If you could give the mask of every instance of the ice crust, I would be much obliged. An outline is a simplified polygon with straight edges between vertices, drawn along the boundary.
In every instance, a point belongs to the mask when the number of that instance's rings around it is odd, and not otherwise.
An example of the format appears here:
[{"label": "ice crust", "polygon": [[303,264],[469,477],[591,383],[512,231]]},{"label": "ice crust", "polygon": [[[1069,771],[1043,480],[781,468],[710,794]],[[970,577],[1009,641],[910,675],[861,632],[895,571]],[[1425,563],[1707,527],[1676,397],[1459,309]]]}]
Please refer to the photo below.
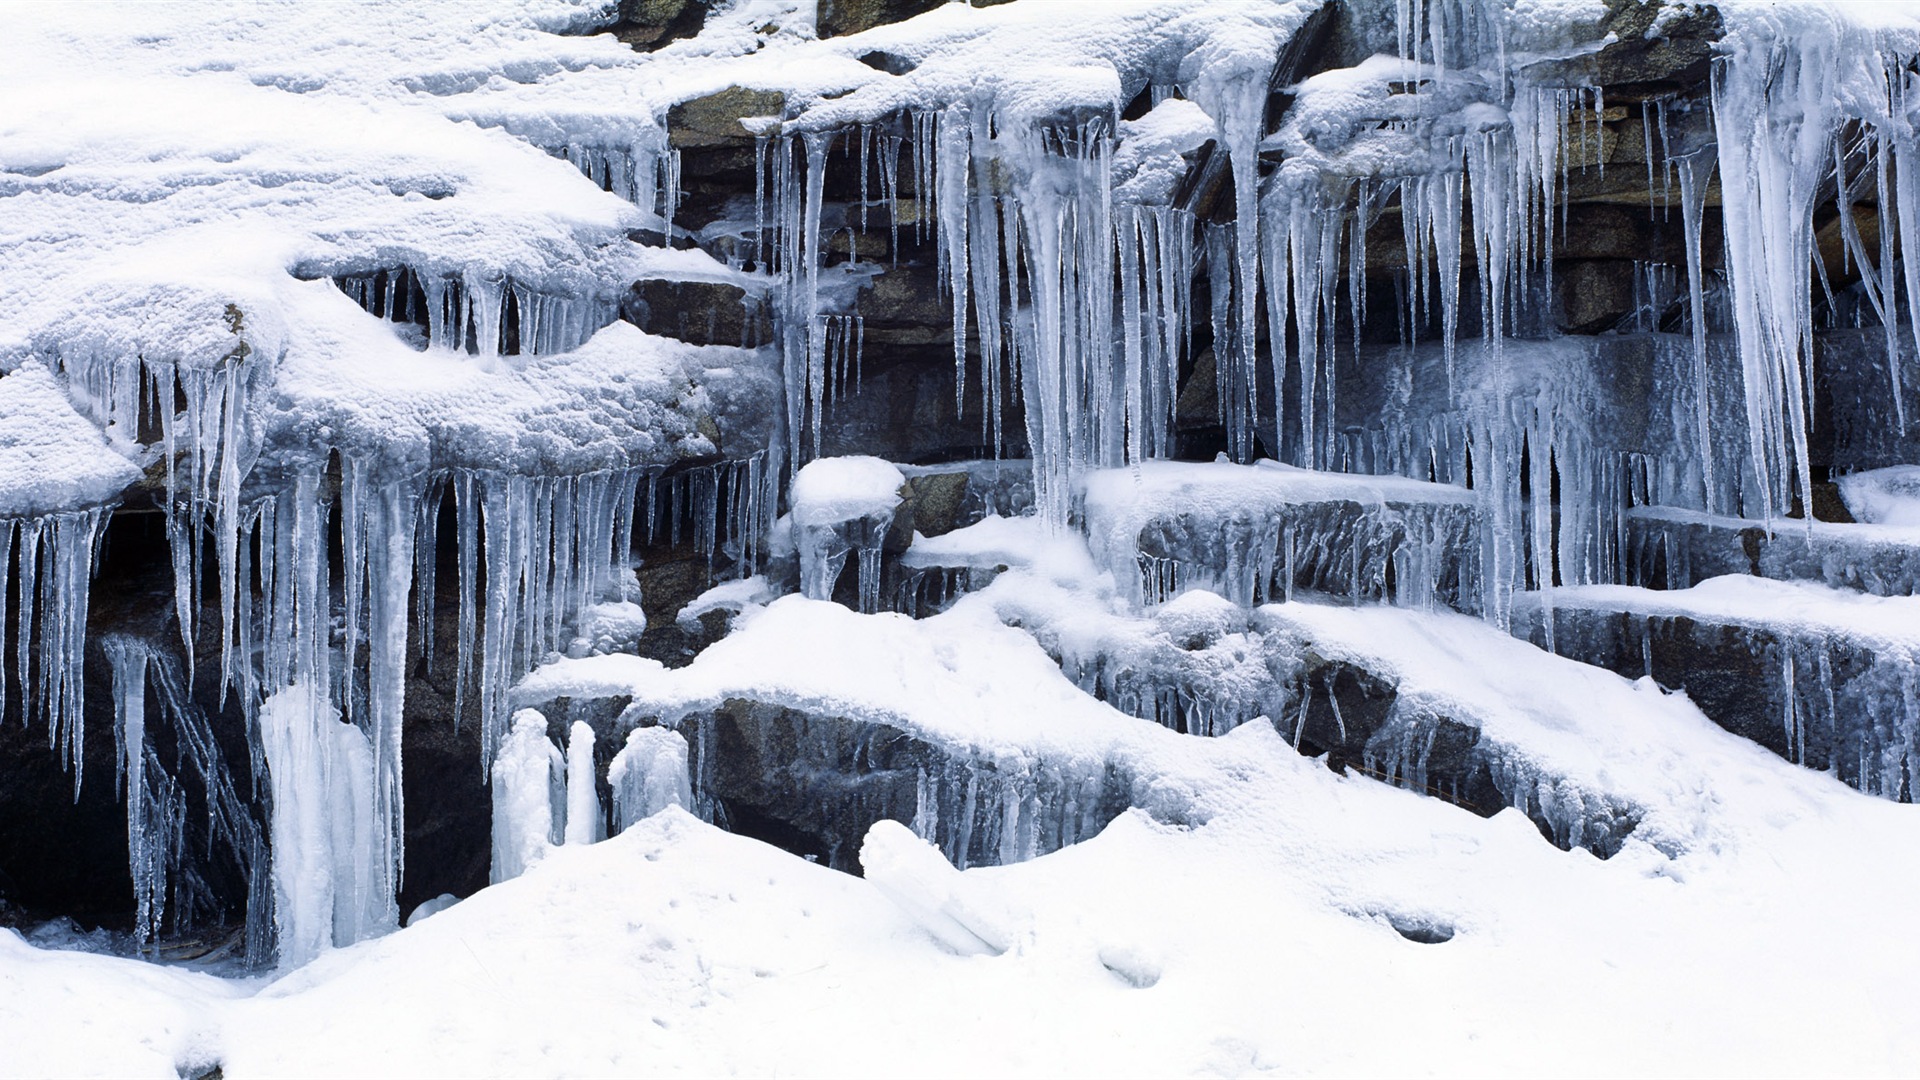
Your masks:
[{"label": "ice crust", "polygon": [[[1920,695],[1920,597],[1878,596],[1808,582],[1727,575],[1684,589],[1658,592],[1621,586],[1593,586],[1567,591],[1560,608],[1558,639],[1569,656],[1618,669],[1655,668],[1655,648],[1665,652],[1674,638],[1692,648],[1691,668],[1661,677],[1681,682],[1699,679],[1705,693],[1723,696],[1725,691],[1710,684],[1729,668],[1757,698],[1757,709],[1716,716],[1723,723],[1760,740],[1790,760],[1828,772],[1863,791],[1898,801],[1911,800],[1911,774],[1920,754],[1920,723],[1916,723],[1916,695]],[[1545,617],[1530,613],[1527,626],[1539,638]]]}]

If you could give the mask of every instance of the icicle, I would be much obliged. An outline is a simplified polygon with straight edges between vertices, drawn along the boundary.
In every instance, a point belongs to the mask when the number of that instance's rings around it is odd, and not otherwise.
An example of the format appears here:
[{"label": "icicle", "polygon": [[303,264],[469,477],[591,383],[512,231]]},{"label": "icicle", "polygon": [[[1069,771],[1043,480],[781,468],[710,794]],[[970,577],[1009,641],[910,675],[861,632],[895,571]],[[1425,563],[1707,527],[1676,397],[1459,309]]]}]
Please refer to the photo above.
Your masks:
[{"label": "icicle", "polygon": [[964,410],[966,377],[968,293],[970,278],[969,180],[972,149],[972,115],[965,105],[953,105],[937,118],[937,164],[939,199],[938,259],[947,272],[946,283],[952,304],[955,370],[955,413]]},{"label": "icicle", "polygon": [[1707,181],[1712,164],[1696,153],[1675,160],[1681,192],[1683,231],[1685,239],[1694,377],[1695,406],[1698,444],[1695,452],[1702,469],[1703,507],[1710,513],[1715,512],[1717,487],[1715,480],[1715,451],[1711,435],[1711,410],[1706,335],[1706,317],[1703,298],[1702,231]]}]

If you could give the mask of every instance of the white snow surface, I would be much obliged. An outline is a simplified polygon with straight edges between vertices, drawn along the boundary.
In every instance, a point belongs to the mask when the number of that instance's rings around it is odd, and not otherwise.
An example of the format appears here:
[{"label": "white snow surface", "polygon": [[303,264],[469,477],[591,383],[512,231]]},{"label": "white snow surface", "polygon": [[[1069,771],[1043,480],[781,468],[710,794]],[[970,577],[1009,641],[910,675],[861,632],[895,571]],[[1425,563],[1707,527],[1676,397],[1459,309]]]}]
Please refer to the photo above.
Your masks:
[{"label": "white snow surface", "polygon": [[1623,611],[1645,616],[1683,616],[1699,620],[1846,639],[1906,652],[1920,646],[1920,596],[1880,596],[1803,581],[1782,581],[1752,576],[1730,575],[1708,579],[1686,590],[1649,590],[1609,584],[1554,590],[1555,607]]},{"label": "white snow surface", "polygon": [[[762,694],[879,710],[1010,752],[1021,746],[1126,752],[1157,770],[1157,787],[1197,810],[1180,826],[1131,811],[1091,840],[1027,864],[961,872],[938,868],[894,826],[869,839],[877,881],[844,876],[666,809],[600,845],[555,847],[525,873],[392,935],[338,951],[264,986],[82,954],[41,952],[0,931],[0,1032],[20,1073],[174,1076],[181,1063],[215,1063],[232,1077],[352,1073],[464,1075],[1339,1074],[1899,1073],[1920,1043],[1911,1001],[1920,946],[1894,928],[1920,873],[1899,857],[1920,835],[1908,808],[1858,794],[1719,731],[1679,699],[1511,643],[1485,662],[1500,635],[1465,618],[1286,607],[1303,628],[1393,661],[1404,680],[1476,698],[1547,748],[1556,718],[1578,711],[1611,782],[1671,789],[1712,838],[1671,856],[1635,841],[1610,861],[1553,848],[1517,813],[1487,819],[1304,759],[1260,722],[1218,739],[1189,738],[1120,715],[1074,690],[1033,642],[973,602],[921,623],[789,598],[684,669],[649,677],[669,697],[740,685]],[[1353,1038],[1355,1011],[1391,1020],[1395,1038]],[[1393,926],[1453,935],[1442,944],[1413,944]],[[956,949],[953,926],[1005,951]]]},{"label": "white snow surface", "polygon": [[[1684,699],[1549,655],[1458,615],[1284,604],[1246,612],[1199,591],[1135,617],[1078,540],[1038,539],[1038,521],[995,519],[914,547],[925,558],[1010,566],[992,587],[920,622],[796,597],[743,608],[734,633],[681,670],[622,654],[554,660],[518,685],[513,702],[630,694],[636,711],[670,716],[743,695],[895,727],[1008,764],[1037,759],[1130,769],[1141,804],[1083,843],[1015,866],[957,871],[890,822],[867,835],[869,881],[837,873],[693,819],[673,731],[640,728],[649,813],[604,843],[553,845],[566,815],[565,767],[536,714],[522,713],[500,791],[514,876],[394,933],[333,951],[281,977],[239,980],[32,944],[0,928],[0,1071],[21,1075],[495,1075],[1900,1074],[1920,1055],[1920,942],[1901,930],[1920,879],[1912,808],[1861,795],[1719,730]],[[700,37],[642,56],[603,36],[558,36],[606,18],[603,4],[480,2],[372,7],[10,4],[0,19],[0,405],[0,478],[55,451],[64,470],[47,491],[0,487],[0,505],[29,512],[110,496],[133,467],[57,401],[48,365],[125,361],[270,366],[276,422],[319,443],[376,446],[408,463],[575,469],[712,449],[680,411],[704,371],[746,358],[663,343],[617,324],[563,355],[493,360],[409,344],[316,276],[395,265],[607,301],[637,276],[726,276],[701,260],[640,252],[625,232],[658,221],[540,150],[574,142],[646,155],[659,149],[668,106],[734,84],[786,90],[794,128],[821,131],[911,106],[983,108],[1007,122],[1078,109],[1113,112],[1148,82],[1185,83],[1195,108],[1167,103],[1121,135],[1148,177],[1228,113],[1311,4],[1140,2],[1103,7],[1030,0],[980,11],[958,4],[844,40],[814,41],[811,4],[735,0]],[[1119,713],[1069,681],[1035,635],[1150,633],[1227,643],[1256,630],[1363,666],[1554,774],[1632,803],[1641,825],[1612,860],[1552,848],[1518,812],[1485,818],[1302,758],[1264,721],[1197,739]],[[1459,488],[1265,468],[1152,464],[1094,475],[1085,493],[1097,540],[1130,543],[1146,514],[1324,500],[1466,502]],[[1909,638],[1911,604],[1747,579],[1715,581],[1659,602]],[[1738,33],[1867,32],[1912,43],[1920,19],[1900,4],[1723,3]],[[795,493],[796,520],[839,522],[894,506],[902,475],[891,464],[837,462]],[[1511,9],[1525,48],[1594,7],[1588,0],[1541,0]],[[903,77],[858,62],[873,49],[916,63]],[[1603,590],[1567,589],[1557,604],[1618,600]]]}]

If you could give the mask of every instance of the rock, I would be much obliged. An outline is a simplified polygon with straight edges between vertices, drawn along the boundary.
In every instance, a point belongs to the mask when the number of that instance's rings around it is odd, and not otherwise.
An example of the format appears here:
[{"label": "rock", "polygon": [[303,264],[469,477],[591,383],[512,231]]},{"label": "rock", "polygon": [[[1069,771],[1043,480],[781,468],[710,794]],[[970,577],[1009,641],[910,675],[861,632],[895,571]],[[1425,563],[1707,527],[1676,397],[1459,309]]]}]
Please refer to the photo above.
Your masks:
[{"label": "rock", "polygon": [[961,526],[969,479],[967,472],[956,471],[910,477],[904,487],[902,500],[896,510],[883,547],[888,554],[896,554],[906,550],[916,532],[926,536],[941,535]]},{"label": "rock", "polygon": [[[1527,68],[1528,74],[1548,84],[1603,86],[1607,100],[1639,100],[1667,96],[1702,86],[1708,77],[1714,46],[1725,32],[1720,13],[1710,5],[1675,5],[1637,0],[1607,0],[1608,14],[1600,21],[1599,34],[1613,34],[1612,44],[1588,56],[1543,62]],[[1648,36],[1664,13],[1665,19],[1656,35]]]},{"label": "rock", "polygon": [[[819,37],[824,38],[854,34],[879,26],[899,22],[943,6],[949,0],[820,0],[816,24]],[[971,6],[978,7],[996,6],[1010,0],[970,0]]]},{"label": "rock", "polygon": [[622,304],[622,316],[649,332],[699,345],[759,346],[772,338],[770,315],[762,299],[739,286],[726,283],[653,279],[636,282]]},{"label": "rock", "polygon": [[750,149],[757,136],[740,123],[745,118],[780,116],[785,106],[785,95],[777,91],[755,90],[736,86],[699,98],[677,104],[669,110],[667,125],[670,145],[676,148],[697,148],[744,144]]},{"label": "rock", "polygon": [[1624,260],[1556,260],[1555,288],[1561,305],[1560,328],[1567,333],[1587,334],[1598,333],[1611,328],[1635,309],[1634,263]]},{"label": "rock", "polygon": [[672,41],[694,36],[702,29],[708,10],[713,6],[714,0],[622,0],[619,6],[619,18],[608,30],[620,40],[638,50],[645,51],[656,49]]}]

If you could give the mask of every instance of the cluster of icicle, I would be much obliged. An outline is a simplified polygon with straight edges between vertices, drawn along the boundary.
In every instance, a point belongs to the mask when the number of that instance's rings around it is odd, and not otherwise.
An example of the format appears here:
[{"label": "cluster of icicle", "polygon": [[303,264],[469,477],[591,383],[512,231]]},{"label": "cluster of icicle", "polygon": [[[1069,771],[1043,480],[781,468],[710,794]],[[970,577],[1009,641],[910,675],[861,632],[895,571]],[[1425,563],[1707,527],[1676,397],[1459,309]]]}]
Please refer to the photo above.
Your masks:
[{"label": "cluster of icicle", "polygon": [[[1065,523],[1072,469],[1168,454],[1196,258],[1190,216],[1164,206],[1116,205],[1112,198],[1112,125],[1098,119],[1061,127],[1001,127],[988,112],[956,106],[907,114],[905,135],[881,125],[779,136],[761,143],[760,234],[782,282],[781,307],[791,449],[796,462],[818,451],[821,416],[835,354],[820,283],[824,178],[828,157],[839,147],[859,160],[861,229],[870,205],[883,204],[896,241],[905,216],[919,238],[937,241],[939,280],[953,303],[957,408],[968,397],[969,350],[976,351],[983,442],[1006,447],[1005,417],[1010,402],[1024,403],[1029,444],[1035,448],[1037,500],[1049,520]],[[902,161],[912,172],[913,207],[903,209]]]},{"label": "cluster of icicle", "polygon": [[[451,499],[457,557],[456,716],[467,715],[469,689],[477,686],[484,769],[491,769],[509,736],[507,687],[534,664],[566,648],[577,613],[604,599],[630,599],[634,585],[628,566],[636,520],[652,535],[681,532],[683,517],[693,518],[695,543],[711,558],[725,542],[749,565],[769,524],[759,458],[662,479],[661,469],[628,469],[559,477],[464,471],[423,479],[388,480],[347,458],[336,506],[320,496],[323,477],[316,467],[296,474],[293,491],[251,505],[237,576],[260,581],[259,608],[244,589],[227,639],[261,660],[259,667],[230,662],[242,703],[275,699],[289,687],[306,687],[307,716],[288,706],[258,711],[269,771],[279,771],[274,742],[298,760],[328,760],[343,740],[367,756],[366,788],[338,796],[369,815],[371,842],[348,845],[353,858],[332,860],[371,908],[365,919],[332,918],[332,944],[346,944],[395,925],[403,823],[400,746],[405,681],[410,656],[433,657],[438,529],[444,500]],[[339,596],[328,591],[328,515],[337,513],[343,559]],[[275,828],[275,858],[307,858],[308,832]],[[350,769],[308,771],[322,789],[294,792],[294,804],[310,802]],[[292,921],[296,911],[278,919],[282,936],[324,944],[326,935]],[[347,630],[337,656],[328,644],[336,599]],[[300,735],[264,733],[273,723],[294,723]],[[365,684],[357,650],[366,641]]]},{"label": "cluster of icicle", "polygon": [[378,318],[425,327],[424,344],[474,353],[484,361],[504,354],[551,355],[576,349],[617,317],[618,303],[611,298],[589,295],[579,296],[546,294],[503,274],[469,269],[456,276],[435,275],[401,267],[340,276],[334,281],[355,303]]},{"label": "cluster of icicle", "polygon": [[[115,711],[116,779],[125,800],[130,869],[136,906],[135,941],[143,948],[152,948],[170,911],[175,933],[191,932],[199,918],[217,921],[222,912],[219,899],[201,873],[188,871],[195,865],[189,844],[224,860],[233,874],[248,884],[245,914],[245,942],[249,955],[263,955],[272,941],[272,908],[267,875],[256,872],[268,862],[267,834],[235,784],[235,774],[216,737],[212,718],[195,702],[178,659],[154,643],[114,634],[101,642],[111,669]],[[147,731],[149,691],[170,733],[171,762]],[[198,782],[201,817],[190,822],[186,784]]]},{"label": "cluster of icicle", "polygon": [[[816,450],[828,352],[820,279],[824,168],[837,148],[859,159],[862,211],[876,170],[891,229],[901,227],[901,167],[912,173],[911,222],[938,241],[941,280],[953,303],[957,384],[965,394],[970,352],[977,356],[983,423],[996,446],[1005,401],[1023,404],[1041,515],[1064,525],[1075,473],[1166,454],[1179,366],[1189,332],[1191,276],[1204,267],[1211,284],[1219,406],[1233,456],[1245,461],[1263,438],[1272,452],[1307,468],[1388,469],[1428,478],[1438,457],[1474,461],[1486,508],[1484,613],[1505,621],[1512,591],[1618,577],[1624,531],[1615,509],[1624,498],[1770,518],[1807,486],[1813,203],[1837,174],[1842,208],[1869,194],[1881,208],[1877,251],[1842,214],[1846,250],[1866,268],[1865,297],[1886,328],[1898,388],[1895,250],[1920,250],[1920,173],[1910,58],[1879,53],[1865,34],[1814,34],[1785,41],[1746,33],[1714,68],[1709,124],[1682,98],[1646,105],[1647,181],[1681,210],[1691,368],[1684,443],[1656,459],[1598,448],[1590,420],[1506,403],[1501,341],[1528,332],[1551,296],[1554,251],[1571,170],[1604,163],[1600,87],[1533,84],[1506,51],[1504,15],[1472,0],[1396,6],[1402,80],[1417,93],[1457,93],[1482,106],[1470,131],[1436,127],[1432,118],[1386,120],[1366,137],[1414,143],[1406,175],[1351,173],[1308,155],[1261,174],[1263,87],[1254,81],[1209,103],[1233,177],[1234,222],[1204,227],[1176,207],[1131,205],[1114,197],[1114,125],[1101,117],[1047,125],[1001,124],[991,102],[958,101],[911,111],[892,126],[783,134],[763,143],[762,238],[782,279],[791,453],[801,461],[808,429]],[[1463,412],[1444,430],[1366,432],[1360,449],[1336,425],[1338,324],[1366,321],[1366,232],[1397,208],[1407,253],[1401,295],[1409,320],[1437,306],[1449,376],[1469,284],[1493,363],[1491,408]],[[1726,308],[1738,343],[1740,416],[1717,421],[1710,396],[1709,303]],[[1703,268],[1704,209],[1717,168],[1729,237],[1724,288]],[[1920,309],[1920,261],[1904,262],[1909,307]],[[1272,429],[1259,432],[1261,385],[1273,387]],[[1746,445],[1730,456],[1716,427],[1733,427]],[[1563,517],[1556,528],[1548,503],[1559,474]],[[1256,346],[1261,313],[1272,330],[1266,357]]]},{"label": "cluster of icicle", "polygon": [[837,584],[843,575],[848,556],[852,555],[856,562],[858,610],[869,615],[880,610],[883,549],[895,512],[890,508],[845,520],[820,523],[795,524],[795,543],[798,557],[802,595],[815,600],[831,600]]},{"label": "cluster of icicle", "polygon": [[[343,453],[337,488],[321,462],[278,469],[271,494],[241,493],[260,452],[247,416],[257,368],[241,350],[213,365],[118,360],[82,353],[61,358],[74,397],[98,422],[132,440],[155,426],[165,466],[165,513],[186,671],[176,674],[149,643],[111,647],[140,941],[149,945],[165,923],[183,930],[214,901],[198,868],[225,858],[250,885],[248,952],[256,960],[268,955],[271,925],[295,959],[394,927],[402,850],[401,724],[409,658],[432,655],[439,520],[449,498],[458,535],[457,714],[477,686],[486,770],[506,734],[508,685],[539,660],[566,647],[576,613],[606,598],[628,599],[634,587],[628,567],[637,514],[649,536],[689,537],[710,559],[723,549],[743,567],[757,564],[775,502],[762,456],[665,476],[656,466],[559,477],[459,470],[425,476],[388,477],[376,463]],[[107,510],[93,509],[0,523],[0,558],[21,582],[12,643],[27,715],[42,715],[80,790],[81,674],[89,584]],[[234,696],[246,718],[259,790],[271,784],[274,888],[269,902],[261,830],[234,788],[204,715],[189,694],[204,581],[217,587],[219,693]],[[158,685],[175,761],[158,759],[146,704],[148,683]],[[190,771],[205,784],[210,826],[188,823],[180,786]],[[392,305],[404,282],[396,281],[377,304]],[[333,566],[329,541],[337,530],[341,561]]]},{"label": "cluster of icicle", "polygon": [[6,713],[6,668],[11,664],[23,696],[17,707],[22,721],[42,720],[61,763],[72,772],[76,800],[81,789],[84,728],[82,663],[93,565],[107,511],[101,507],[16,520],[0,519],[0,574],[13,573],[17,591],[11,637],[5,624],[5,594],[0,589],[0,718]]},{"label": "cluster of icicle", "polygon": [[1219,516],[1185,513],[1155,516],[1136,537],[1141,596],[1149,604],[1163,603],[1194,587],[1204,587],[1244,606],[1293,598],[1296,589],[1356,602],[1385,602],[1422,609],[1441,605],[1474,612],[1480,602],[1478,540],[1482,526],[1476,506],[1442,502],[1368,505],[1344,500],[1281,504]]},{"label": "cluster of icicle", "polygon": [[1535,757],[1475,733],[1465,757],[1443,776],[1432,771],[1435,747],[1448,727],[1459,728],[1425,706],[1397,699],[1387,719],[1363,747],[1361,766],[1371,775],[1412,790],[1422,791],[1459,803],[1472,796],[1465,785],[1482,775],[1506,805],[1520,810],[1562,849],[1583,848],[1603,858],[1611,856],[1642,821],[1642,811],[1608,794],[1543,768]]}]

